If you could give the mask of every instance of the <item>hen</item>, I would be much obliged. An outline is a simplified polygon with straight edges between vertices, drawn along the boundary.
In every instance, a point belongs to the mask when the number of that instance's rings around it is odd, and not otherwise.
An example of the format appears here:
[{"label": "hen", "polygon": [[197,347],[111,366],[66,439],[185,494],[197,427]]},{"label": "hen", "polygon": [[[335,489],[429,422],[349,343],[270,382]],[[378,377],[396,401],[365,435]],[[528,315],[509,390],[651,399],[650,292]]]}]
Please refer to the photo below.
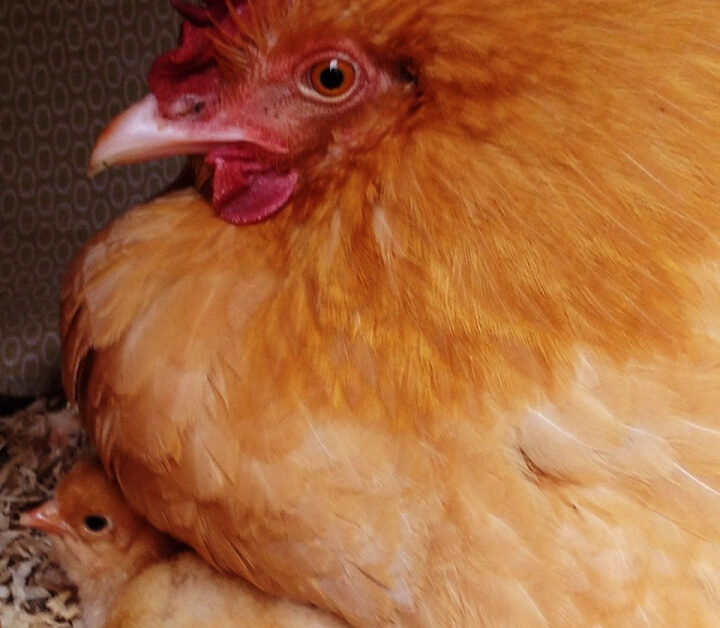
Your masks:
[{"label": "hen", "polygon": [[78,586],[81,606],[81,617],[73,624],[85,628],[236,628],[241,625],[256,628],[342,628],[345,624],[327,614],[282,600],[269,598],[240,580],[216,573],[194,553],[180,550],[171,539],[156,530],[130,509],[115,485],[109,480],[95,461],[84,460],[78,463],[61,479],[53,499],[21,516],[20,524],[52,534],[54,556]]},{"label": "hen", "polygon": [[128,213],[93,239],[70,266],[63,292],[64,380],[105,463],[132,504],[160,528],[190,544],[219,569],[235,572],[273,595],[314,603],[360,626],[715,626],[720,616],[720,271],[720,3],[703,0],[353,0],[340,4],[326,0],[213,1],[203,8],[175,3],[185,18],[180,47],[157,60],[149,76],[151,95],[115,120],[94,149],[91,172],[108,165],[183,152],[199,155],[197,188],[170,194]]}]

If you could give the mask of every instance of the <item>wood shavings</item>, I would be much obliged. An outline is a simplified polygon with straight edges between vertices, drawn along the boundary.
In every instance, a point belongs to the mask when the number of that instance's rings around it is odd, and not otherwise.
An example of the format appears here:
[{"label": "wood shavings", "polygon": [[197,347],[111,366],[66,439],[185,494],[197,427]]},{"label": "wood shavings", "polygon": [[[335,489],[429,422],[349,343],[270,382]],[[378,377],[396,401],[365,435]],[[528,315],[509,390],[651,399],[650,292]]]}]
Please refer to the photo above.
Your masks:
[{"label": "wood shavings", "polygon": [[75,408],[65,407],[59,400],[41,400],[12,415],[0,417],[0,499],[2,506],[0,513],[0,628],[69,628],[78,614],[76,591],[61,570],[48,557],[50,546],[48,538],[40,533],[21,528],[16,524],[19,514],[49,499],[58,480],[86,448]]}]

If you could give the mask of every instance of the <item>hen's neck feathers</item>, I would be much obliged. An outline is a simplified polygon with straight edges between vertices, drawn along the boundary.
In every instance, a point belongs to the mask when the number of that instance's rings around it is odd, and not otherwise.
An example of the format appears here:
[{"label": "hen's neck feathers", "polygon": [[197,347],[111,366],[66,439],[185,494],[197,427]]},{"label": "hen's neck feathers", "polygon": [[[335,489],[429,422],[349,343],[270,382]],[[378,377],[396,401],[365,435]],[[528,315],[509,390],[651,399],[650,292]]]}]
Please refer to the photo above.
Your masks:
[{"label": "hen's neck feathers", "polygon": [[[566,374],[564,369],[577,345],[588,345],[621,360],[649,351],[674,351],[688,333],[685,305],[693,306],[700,290],[691,277],[695,264],[716,254],[720,219],[715,197],[720,169],[717,157],[720,115],[709,92],[720,69],[716,50],[709,45],[711,27],[689,14],[694,28],[678,29],[664,16],[644,16],[644,30],[632,28],[633,3],[612,2],[612,12],[585,4],[574,8],[549,1],[547,22],[523,14],[521,2],[497,10],[486,30],[461,26],[444,51],[440,39],[431,42],[419,84],[429,86],[419,109],[398,121],[393,110],[385,110],[387,135],[365,155],[354,153],[328,180],[320,164],[306,176],[305,189],[277,222],[262,226],[286,265],[286,285],[255,319],[259,327],[274,319],[294,339],[314,329],[320,338],[344,337],[342,350],[317,342],[315,365],[318,382],[332,373],[347,384],[375,376],[381,389],[389,372],[413,393],[399,399],[435,399],[455,396],[457,385],[479,388],[503,403]],[[280,343],[261,349],[279,360],[290,348]],[[336,349],[355,355],[340,376]],[[508,55],[495,48],[504,36],[514,42]],[[370,373],[364,356],[371,356],[379,372]],[[632,39],[632,55],[624,53],[627,39]],[[582,21],[571,13],[585,11]]]}]

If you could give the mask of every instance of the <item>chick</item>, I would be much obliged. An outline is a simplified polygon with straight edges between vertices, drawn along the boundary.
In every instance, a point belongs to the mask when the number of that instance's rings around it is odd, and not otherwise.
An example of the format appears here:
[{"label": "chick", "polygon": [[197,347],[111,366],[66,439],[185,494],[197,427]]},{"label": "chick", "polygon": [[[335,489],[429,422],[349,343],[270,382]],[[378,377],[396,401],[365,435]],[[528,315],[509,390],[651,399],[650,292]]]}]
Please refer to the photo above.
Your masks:
[{"label": "chick", "polygon": [[20,517],[19,524],[52,534],[52,549],[55,559],[77,586],[81,604],[82,626],[89,628],[103,626],[113,601],[125,584],[151,564],[177,553],[178,547],[172,539],[156,530],[127,506],[119,490],[107,479],[99,465],[95,461],[81,460],[59,482],[54,498]]},{"label": "chick", "polygon": [[21,516],[19,524],[52,534],[54,557],[78,586],[81,608],[81,620],[76,625],[86,628],[113,628],[208,627],[217,628],[245,626],[259,627],[338,628],[347,625],[332,616],[313,608],[269,597],[242,580],[217,573],[192,552],[181,550],[174,540],[156,530],[130,508],[114,483],[109,480],[98,463],[89,459],[77,463],[58,485],[54,499]]}]

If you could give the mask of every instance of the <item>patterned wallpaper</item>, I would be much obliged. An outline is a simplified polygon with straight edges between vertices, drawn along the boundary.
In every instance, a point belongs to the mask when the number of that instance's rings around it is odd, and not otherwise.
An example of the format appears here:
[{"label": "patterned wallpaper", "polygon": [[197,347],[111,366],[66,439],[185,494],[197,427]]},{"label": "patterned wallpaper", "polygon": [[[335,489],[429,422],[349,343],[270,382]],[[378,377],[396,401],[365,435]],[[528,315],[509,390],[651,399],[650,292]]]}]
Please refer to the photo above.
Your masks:
[{"label": "patterned wallpaper", "polygon": [[84,173],[92,143],[108,120],[146,92],[145,76],[155,55],[175,45],[179,21],[166,0],[0,0],[0,395],[30,396],[59,389],[59,351],[58,320],[60,280],[64,269],[74,252],[93,234],[123,210],[155,195],[177,175],[181,166],[180,159],[121,168],[89,180]]}]

